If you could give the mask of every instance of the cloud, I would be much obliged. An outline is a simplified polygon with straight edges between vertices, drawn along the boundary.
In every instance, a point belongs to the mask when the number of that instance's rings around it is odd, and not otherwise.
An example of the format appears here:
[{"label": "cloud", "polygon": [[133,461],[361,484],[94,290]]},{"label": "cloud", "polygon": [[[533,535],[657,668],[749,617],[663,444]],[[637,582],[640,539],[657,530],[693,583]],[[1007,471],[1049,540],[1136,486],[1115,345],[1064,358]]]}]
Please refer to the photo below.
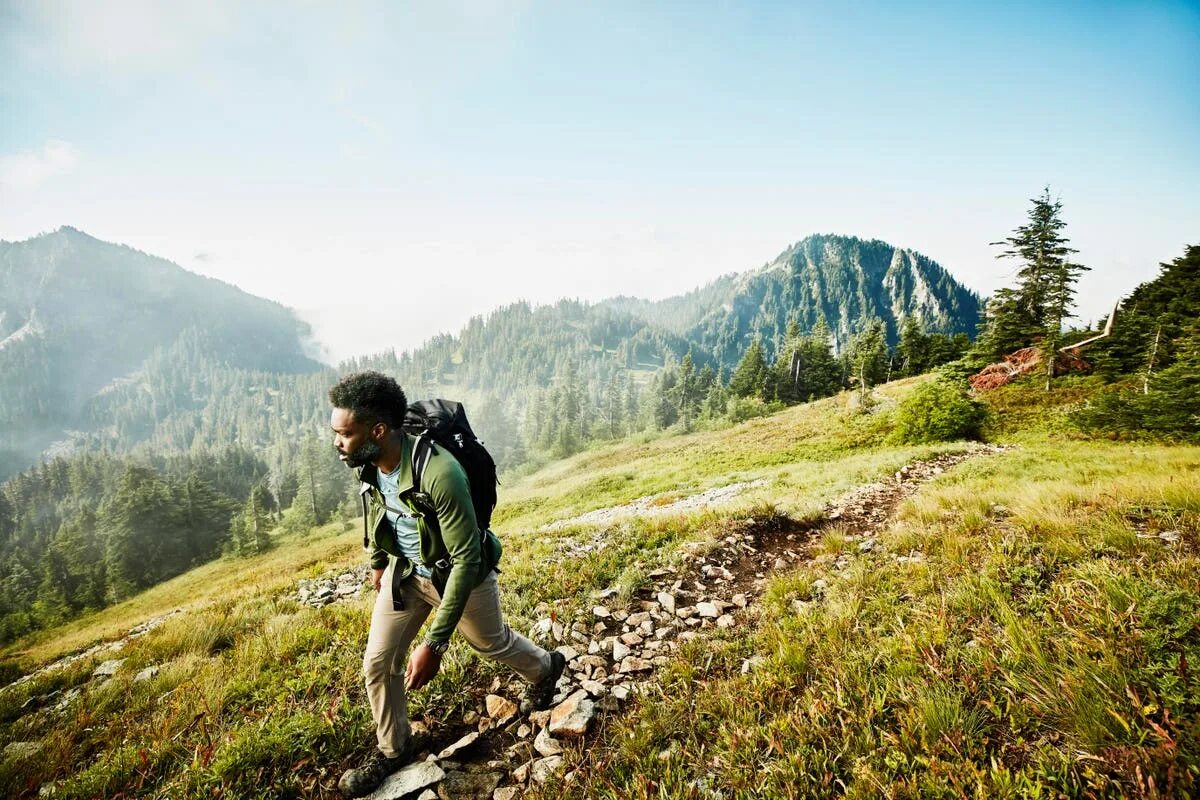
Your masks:
[{"label": "cloud", "polygon": [[0,188],[20,190],[32,189],[53,178],[70,173],[79,163],[78,150],[68,142],[57,140],[47,140],[39,150],[28,150],[0,157]]},{"label": "cloud", "polygon": [[211,0],[207,2],[162,3],[155,0],[112,0],[103,4],[82,0],[51,0],[43,3],[24,4],[13,9],[12,23],[25,50],[24,55],[44,63],[89,71],[99,68],[119,75],[154,72],[169,64],[186,62],[201,48],[230,28],[237,0]]}]

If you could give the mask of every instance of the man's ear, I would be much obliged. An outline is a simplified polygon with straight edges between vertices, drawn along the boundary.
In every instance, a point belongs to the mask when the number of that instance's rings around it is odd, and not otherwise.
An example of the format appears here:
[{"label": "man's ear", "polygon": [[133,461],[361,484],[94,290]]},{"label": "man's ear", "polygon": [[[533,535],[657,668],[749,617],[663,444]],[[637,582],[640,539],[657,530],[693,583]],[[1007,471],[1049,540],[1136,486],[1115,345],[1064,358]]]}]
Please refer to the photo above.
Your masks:
[{"label": "man's ear", "polygon": [[387,423],[378,422],[371,428],[371,435],[373,439],[380,440],[386,437],[388,429]]}]

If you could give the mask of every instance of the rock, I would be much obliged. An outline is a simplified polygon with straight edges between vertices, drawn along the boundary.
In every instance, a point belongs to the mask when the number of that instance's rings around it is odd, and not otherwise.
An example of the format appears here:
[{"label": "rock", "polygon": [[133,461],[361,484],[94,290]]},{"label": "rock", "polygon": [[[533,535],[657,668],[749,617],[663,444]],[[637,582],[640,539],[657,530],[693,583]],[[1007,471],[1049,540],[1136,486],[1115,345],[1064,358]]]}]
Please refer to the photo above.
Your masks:
[{"label": "rock", "polygon": [[676,617],[686,620],[696,615],[697,612],[695,606],[686,606],[688,607],[677,608],[675,612]]},{"label": "rock", "polygon": [[667,592],[660,592],[655,596],[658,602],[666,613],[673,614],[675,610],[676,604],[675,597]]},{"label": "rock", "polygon": [[442,780],[445,776],[444,770],[435,762],[424,761],[414,763],[389,776],[377,790],[368,796],[369,800],[399,800],[407,795],[414,794],[420,790]]},{"label": "rock", "polygon": [[430,788],[427,788],[418,795],[416,800],[439,800],[438,792]]},{"label": "rock", "polygon": [[603,649],[598,640],[593,639],[588,646],[588,654],[593,655],[598,653]]},{"label": "rock", "polygon": [[30,741],[13,741],[4,746],[2,753],[2,759],[5,761],[11,761],[27,759],[39,754],[42,750],[43,746],[40,742]]},{"label": "rock", "polygon": [[116,673],[126,659],[112,659],[103,662],[94,669],[92,673],[92,678],[105,678],[110,677]]},{"label": "rock", "polygon": [[597,617],[601,619],[606,619],[612,616],[611,610],[604,606],[599,605],[592,608],[592,613]]},{"label": "rock", "polygon": [[143,682],[152,678],[160,671],[160,666],[156,665],[152,665],[141,670],[134,676],[133,681],[136,682]]},{"label": "rock", "polygon": [[629,615],[625,622],[631,627],[636,627],[640,625],[651,618],[650,612],[644,611]]},{"label": "rock", "polygon": [[578,690],[553,709],[548,726],[543,730],[555,735],[563,735],[573,737],[584,736],[594,716],[595,711],[593,702],[589,699],[586,690]]},{"label": "rock", "polygon": [[607,666],[607,661],[603,656],[597,655],[588,655],[579,657],[576,663],[580,666],[593,667],[593,668],[598,667],[602,668]]},{"label": "rock", "polygon": [[1169,542],[1177,542],[1182,537],[1178,530],[1161,531],[1158,536],[1161,540]]},{"label": "rock", "polygon": [[696,613],[702,618],[715,619],[721,614],[715,603],[702,601],[696,604]]},{"label": "rock", "polygon": [[581,680],[581,686],[591,697],[599,697],[607,692],[607,688],[602,684],[595,680]]},{"label": "rock", "polygon": [[496,726],[502,725],[518,713],[518,708],[516,704],[500,695],[490,694],[485,699],[488,715]]},{"label": "rock", "polygon": [[620,592],[615,588],[607,588],[593,594],[594,599],[604,600],[615,596]]},{"label": "rock", "polygon": [[675,628],[672,626],[665,626],[665,627],[657,629],[654,634],[655,638],[661,640],[665,639],[675,632]]},{"label": "rock", "polygon": [[613,660],[618,662],[630,655],[631,651],[629,647],[620,641],[614,641],[613,648]]},{"label": "rock", "polygon": [[620,635],[620,639],[622,643],[628,646],[635,646],[643,643],[643,637],[637,633],[631,632]]},{"label": "rock", "polygon": [[741,667],[741,674],[748,674],[766,662],[765,656],[754,656],[743,661]]},{"label": "rock", "polygon": [[438,753],[436,757],[439,761],[446,760],[475,743],[481,735],[477,732],[473,732],[464,736]]},{"label": "rock", "polygon": [[534,740],[534,749],[544,757],[562,754],[563,750],[562,745],[551,735],[548,728],[543,728]]},{"label": "rock", "polygon": [[778,570],[782,570],[788,568],[788,563],[785,559],[781,558],[776,558],[774,564],[774,568]]},{"label": "rock", "polygon": [[515,800],[519,792],[519,787],[510,786],[508,787],[498,788],[494,791],[493,800]]},{"label": "rock", "polygon": [[543,639],[547,637],[551,634],[553,622],[548,618],[543,618],[537,622],[531,630],[531,638],[536,639]]},{"label": "rock", "polygon": [[557,755],[541,759],[533,763],[531,774],[532,778],[536,783],[541,784],[545,783],[553,778],[563,771],[564,767],[564,762],[562,757]]},{"label": "rock", "polygon": [[876,540],[873,538],[868,538],[858,543],[858,550],[861,552],[870,552],[876,547]]},{"label": "rock", "polygon": [[734,617],[728,614],[723,614],[717,618],[716,623],[718,628],[731,628],[735,623]]},{"label": "rock", "polygon": [[732,600],[733,605],[740,608],[746,608],[748,604],[748,600],[745,594],[740,593],[733,595]]},{"label": "rock", "polygon": [[445,778],[438,786],[437,795],[440,800],[488,800],[499,784],[503,776],[500,772],[452,772],[447,774]]},{"label": "rock", "polygon": [[645,671],[651,670],[653,665],[650,661],[632,656],[629,656],[621,660],[619,672],[626,674],[634,672]]},{"label": "rock", "polygon": [[536,727],[543,727],[548,723],[551,712],[550,710],[539,711],[531,712],[528,717],[530,724]]},{"label": "rock", "polygon": [[569,645],[563,645],[555,649],[563,655],[568,663],[576,659],[579,655],[579,651]]},{"label": "rock", "polygon": [[532,731],[531,725],[523,723],[517,728],[517,737],[523,739],[529,736]]},{"label": "rock", "polygon": [[512,772],[512,779],[520,783],[524,783],[528,778],[532,767],[535,762],[531,760],[524,763]]},{"label": "rock", "polygon": [[621,685],[617,685],[612,688],[611,696],[619,700],[626,700],[629,696],[630,692],[627,686]]}]

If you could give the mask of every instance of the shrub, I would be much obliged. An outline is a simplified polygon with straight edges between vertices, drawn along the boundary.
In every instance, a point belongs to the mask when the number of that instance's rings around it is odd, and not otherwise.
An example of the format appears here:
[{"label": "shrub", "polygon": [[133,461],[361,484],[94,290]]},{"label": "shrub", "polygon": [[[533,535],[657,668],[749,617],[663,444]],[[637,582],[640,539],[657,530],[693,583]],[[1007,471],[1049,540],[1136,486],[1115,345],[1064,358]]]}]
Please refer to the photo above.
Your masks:
[{"label": "shrub", "polygon": [[965,389],[961,385],[938,379],[923,384],[913,391],[900,405],[895,414],[895,436],[902,442],[915,444],[948,441],[967,438],[976,438],[986,415],[985,407],[968,396]]}]

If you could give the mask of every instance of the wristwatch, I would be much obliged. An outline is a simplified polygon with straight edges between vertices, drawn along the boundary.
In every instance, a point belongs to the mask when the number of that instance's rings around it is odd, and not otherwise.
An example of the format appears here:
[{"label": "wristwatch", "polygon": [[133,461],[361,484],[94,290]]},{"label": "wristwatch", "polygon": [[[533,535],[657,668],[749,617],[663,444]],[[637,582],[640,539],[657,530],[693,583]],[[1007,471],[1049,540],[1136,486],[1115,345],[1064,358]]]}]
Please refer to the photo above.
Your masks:
[{"label": "wristwatch", "polygon": [[449,647],[450,643],[448,640],[442,641],[425,640],[424,644],[440,656],[445,654]]}]

